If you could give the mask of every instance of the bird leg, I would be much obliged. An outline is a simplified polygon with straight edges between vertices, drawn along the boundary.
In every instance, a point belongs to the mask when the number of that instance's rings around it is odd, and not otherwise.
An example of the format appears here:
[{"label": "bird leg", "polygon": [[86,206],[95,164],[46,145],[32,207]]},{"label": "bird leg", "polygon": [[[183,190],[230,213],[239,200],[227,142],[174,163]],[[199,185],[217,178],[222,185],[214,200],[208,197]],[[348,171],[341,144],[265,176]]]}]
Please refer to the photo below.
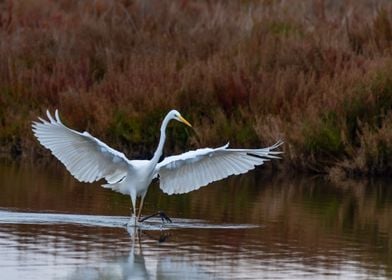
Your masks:
[{"label": "bird leg", "polygon": [[[128,226],[135,226],[137,225],[136,212],[136,196],[131,196],[132,205],[132,209],[130,209],[134,211],[131,214],[130,220],[128,224]],[[134,221],[132,221],[133,219],[134,216]]]},{"label": "bird leg", "polygon": [[144,199],[144,195],[143,197],[142,195],[141,200],[138,213],[137,218],[138,221],[141,222],[140,218],[141,216],[141,212],[143,207]]},{"label": "bird leg", "polygon": [[159,216],[161,218],[162,222],[163,223],[167,222],[172,223],[172,221],[164,212],[160,211],[157,212],[149,216],[145,217],[144,218],[139,220],[139,222],[143,222],[153,217],[155,217]]}]

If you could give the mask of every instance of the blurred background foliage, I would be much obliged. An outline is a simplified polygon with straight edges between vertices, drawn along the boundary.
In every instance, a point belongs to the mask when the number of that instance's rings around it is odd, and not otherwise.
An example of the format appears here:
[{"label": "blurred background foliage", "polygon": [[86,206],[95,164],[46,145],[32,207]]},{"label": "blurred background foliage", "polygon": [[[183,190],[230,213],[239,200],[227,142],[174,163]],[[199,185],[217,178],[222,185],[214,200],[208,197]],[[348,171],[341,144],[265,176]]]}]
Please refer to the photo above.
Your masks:
[{"label": "blurred background foliage", "polygon": [[349,1],[320,0],[210,1],[106,0],[86,1],[66,0],[0,1],[0,150],[3,157],[45,158],[50,154],[39,146],[30,129],[31,121],[44,114],[45,110],[58,108],[65,123],[78,130],[87,130],[113,147],[123,151],[130,157],[150,156],[157,143],[160,123],[167,111],[175,107],[195,126],[193,131],[174,123],[169,127],[166,153],[178,153],[190,148],[222,145],[229,141],[233,147],[257,147],[269,145],[282,138],[285,142],[283,160],[276,164],[281,168],[327,173],[332,176],[387,175],[392,173],[392,128],[391,121],[392,87],[392,3],[387,0],[372,1],[368,0]]}]

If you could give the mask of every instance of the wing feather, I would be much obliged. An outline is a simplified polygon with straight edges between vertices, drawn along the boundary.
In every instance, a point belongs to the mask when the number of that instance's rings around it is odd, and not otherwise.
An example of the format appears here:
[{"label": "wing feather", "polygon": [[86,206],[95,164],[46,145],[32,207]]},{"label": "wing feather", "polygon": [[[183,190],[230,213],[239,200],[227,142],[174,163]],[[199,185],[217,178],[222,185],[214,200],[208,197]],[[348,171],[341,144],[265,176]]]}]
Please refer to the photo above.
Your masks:
[{"label": "wing feather", "polygon": [[104,178],[110,184],[114,184],[126,176],[127,172],[132,166],[124,154],[117,151],[111,148],[87,132],[80,133],[65,126],[61,121],[57,109],[54,117],[47,111],[47,115],[48,121],[40,117],[38,122],[33,122],[32,128],[35,135],[40,143],[51,151],[53,155],[57,157],[65,166],[70,173],[78,180],[84,182],[93,182]]},{"label": "wing feather", "polygon": [[159,175],[160,183],[160,188],[165,192],[169,194],[175,194],[186,193],[197,189],[210,183],[227,177],[233,175],[245,173],[268,160],[277,158],[283,152],[275,150],[284,143],[280,141],[269,147],[260,149],[229,149],[228,144],[224,146],[215,149],[207,148],[190,151],[180,155],[168,157],[158,164],[155,171]]}]

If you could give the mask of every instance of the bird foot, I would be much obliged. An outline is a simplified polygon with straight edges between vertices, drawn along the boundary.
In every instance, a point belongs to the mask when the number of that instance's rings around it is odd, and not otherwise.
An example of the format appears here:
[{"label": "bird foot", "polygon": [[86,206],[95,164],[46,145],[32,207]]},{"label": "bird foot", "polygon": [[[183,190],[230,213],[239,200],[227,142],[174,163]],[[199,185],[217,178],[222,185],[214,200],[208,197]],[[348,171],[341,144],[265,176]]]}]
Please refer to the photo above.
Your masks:
[{"label": "bird foot", "polygon": [[160,217],[162,221],[162,223],[163,223],[167,222],[172,223],[172,220],[162,211],[158,211],[158,212],[149,216],[145,217],[141,219],[139,219],[139,222],[143,222],[153,217]]},{"label": "bird foot", "polygon": [[158,211],[160,217],[162,221],[163,222],[167,222],[172,223],[172,220],[162,211]]}]

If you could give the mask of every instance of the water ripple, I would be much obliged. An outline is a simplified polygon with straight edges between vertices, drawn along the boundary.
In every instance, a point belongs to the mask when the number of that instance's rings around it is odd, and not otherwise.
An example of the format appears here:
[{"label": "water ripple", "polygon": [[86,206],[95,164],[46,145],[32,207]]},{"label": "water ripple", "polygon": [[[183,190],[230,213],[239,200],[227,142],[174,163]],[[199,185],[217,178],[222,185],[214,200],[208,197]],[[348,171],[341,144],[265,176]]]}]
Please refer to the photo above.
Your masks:
[{"label": "water ripple", "polygon": [[[0,224],[74,224],[88,226],[122,228],[126,227],[129,217],[121,216],[108,216],[86,215],[68,214],[46,213],[15,212],[11,211],[0,210]],[[257,228],[257,225],[245,224],[215,224],[205,221],[197,219],[173,219],[173,223],[168,223],[162,224],[161,219],[153,218],[150,220],[138,225],[138,228],[145,230],[157,230],[180,229],[236,229]]]}]

